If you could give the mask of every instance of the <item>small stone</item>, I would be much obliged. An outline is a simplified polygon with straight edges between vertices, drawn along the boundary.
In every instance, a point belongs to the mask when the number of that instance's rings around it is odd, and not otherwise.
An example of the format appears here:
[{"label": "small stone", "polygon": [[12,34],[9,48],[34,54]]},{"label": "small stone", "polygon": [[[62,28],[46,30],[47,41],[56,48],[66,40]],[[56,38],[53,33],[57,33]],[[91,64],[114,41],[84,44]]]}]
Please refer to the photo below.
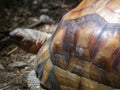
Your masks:
[{"label": "small stone", "polygon": [[28,67],[25,67],[25,69],[28,69]]},{"label": "small stone", "polygon": [[50,21],[50,17],[47,15],[41,15],[39,18],[40,22],[49,22]]},{"label": "small stone", "polygon": [[20,61],[16,61],[18,62],[10,63],[8,66],[8,67],[13,68],[23,68],[27,66],[27,63]]},{"label": "small stone", "polygon": [[4,70],[4,68],[2,64],[0,62],[0,70]]},{"label": "small stone", "polygon": [[50,10],[48,8],[44,8],[44,9],[39,10],[42,12],[48,12]]}]

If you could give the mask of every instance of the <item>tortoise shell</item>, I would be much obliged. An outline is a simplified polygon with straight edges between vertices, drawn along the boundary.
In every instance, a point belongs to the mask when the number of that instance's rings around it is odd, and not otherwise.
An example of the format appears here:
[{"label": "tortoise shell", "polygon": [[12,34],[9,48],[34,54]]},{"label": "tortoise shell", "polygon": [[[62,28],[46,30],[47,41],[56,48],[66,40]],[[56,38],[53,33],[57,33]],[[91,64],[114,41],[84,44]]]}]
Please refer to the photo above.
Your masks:
[{"label": "tortoise shell", "polygon": [[42,85],[48,89],[51,90],[107,90],[120,89],[120,0],[83,0],[77,7],[69,12],[63,17],[58,26],[57,29],[50,39],[45,43],[38,53],[36,63],[36,74],[37,76],[40,80]]}]

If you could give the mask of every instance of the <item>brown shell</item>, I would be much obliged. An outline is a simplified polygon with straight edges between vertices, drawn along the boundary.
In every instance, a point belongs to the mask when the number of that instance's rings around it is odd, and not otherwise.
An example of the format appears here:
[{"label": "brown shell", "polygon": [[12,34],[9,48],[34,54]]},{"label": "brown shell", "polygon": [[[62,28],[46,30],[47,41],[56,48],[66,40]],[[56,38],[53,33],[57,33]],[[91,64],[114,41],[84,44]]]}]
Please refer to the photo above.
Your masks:
[{"label": "brown shell", "polygon": [[49,40],[45,44],[40,50],[37,57],[36,66],[36,71],[37,75],[40,80],[42,85],[51,90],[107,90],[120,89],[120,0],[83,0],[81,4],[79,5],[74,9],[66,14],[62,19],[57,29],[50,40]]}]

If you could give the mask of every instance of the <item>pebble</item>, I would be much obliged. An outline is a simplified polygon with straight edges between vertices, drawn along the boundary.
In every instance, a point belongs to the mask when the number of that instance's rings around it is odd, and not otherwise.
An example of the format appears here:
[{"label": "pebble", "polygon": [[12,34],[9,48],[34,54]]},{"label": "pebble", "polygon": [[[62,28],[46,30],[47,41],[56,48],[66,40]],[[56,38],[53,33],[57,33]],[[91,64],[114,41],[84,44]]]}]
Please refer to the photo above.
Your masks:
[{"label": "pebble", "polygon": [[10,63],[8,66],[8,67],[13,68],[23,68],[27,66],[27,63],[21,61],[17,61],[17,62]]},{"label": "pebble", "polygon": [[49,16],[48,15],[44,15],[44,14],[39,17],[40,22],[50,22],[51,20]]}]

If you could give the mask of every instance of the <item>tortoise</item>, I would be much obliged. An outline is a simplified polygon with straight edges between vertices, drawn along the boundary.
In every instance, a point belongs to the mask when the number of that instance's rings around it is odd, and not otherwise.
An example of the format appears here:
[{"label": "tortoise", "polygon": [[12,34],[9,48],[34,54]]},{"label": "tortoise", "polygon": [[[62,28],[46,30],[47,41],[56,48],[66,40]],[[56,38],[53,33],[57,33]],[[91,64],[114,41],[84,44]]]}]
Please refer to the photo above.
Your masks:
[{"label": "tortoise", "polygon": [[38,53],[35,62],[35,67],[36,75],[39,79],[42,86],[49,90],[109,90],[120,89],[120,0],[83,0],[78,6],[64,15],[59,24],[56,30],[52,35],[51,37],[46,39],[41,47],[39,47],[39,52],[37,47],[37,49]]}]

